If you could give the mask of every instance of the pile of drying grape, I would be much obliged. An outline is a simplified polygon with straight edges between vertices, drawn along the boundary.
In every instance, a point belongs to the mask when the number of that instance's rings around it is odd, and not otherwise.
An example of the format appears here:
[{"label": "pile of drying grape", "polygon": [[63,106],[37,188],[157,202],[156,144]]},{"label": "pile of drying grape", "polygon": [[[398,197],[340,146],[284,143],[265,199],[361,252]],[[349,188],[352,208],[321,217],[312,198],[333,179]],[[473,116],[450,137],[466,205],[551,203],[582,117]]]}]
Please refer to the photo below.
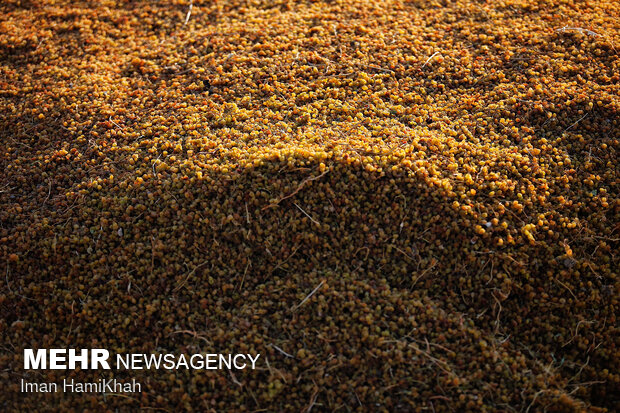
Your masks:
[{"label": "pile of drying grape", "polygon": [[[614,411],[620,407],[619,257],[620,217],[618,149],[620,137],[620,3],[613,1],[370,1],[207,0],[135,1],[6,0],[0,6],[0,172],[0,409],[7,411],[157,410],[164,411]],[[103,348],[118,353],[260,353],[256,371],[23,371],[23,348]],[[142,381],[142,393],[125,395],[20,393],[20,380],[56,382],[70,376],[85,382],[101,376]]]}]

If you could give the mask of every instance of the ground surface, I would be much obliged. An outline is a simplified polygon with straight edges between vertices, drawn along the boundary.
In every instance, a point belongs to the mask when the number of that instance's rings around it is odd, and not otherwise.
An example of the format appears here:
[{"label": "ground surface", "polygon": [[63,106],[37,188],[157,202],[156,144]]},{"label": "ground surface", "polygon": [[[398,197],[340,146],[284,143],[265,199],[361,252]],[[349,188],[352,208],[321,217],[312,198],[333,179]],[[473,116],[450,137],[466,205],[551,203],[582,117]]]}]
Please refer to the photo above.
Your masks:
[{"label": "ground surface", "polygon": [[[620,362],[618,250],[619,218],[620,3],[613,1],[196,1],[120,1],[8,1],[0,7],[0,268],[5,279],[0,288],[0,406],[3,411],[135,409],[221,411],[612,411],[620,407]],[[59,381],[66,372],[23,372],[22,349],[27,348],[106,348],[116,352],[260,352],[260,370],[231,373],[227,371],[119,372],[117,378],[135,377],[144,384],[141,395],[20,395],[19,380]],[[85,381],[100,375],[78,371],[70,376]]]}]

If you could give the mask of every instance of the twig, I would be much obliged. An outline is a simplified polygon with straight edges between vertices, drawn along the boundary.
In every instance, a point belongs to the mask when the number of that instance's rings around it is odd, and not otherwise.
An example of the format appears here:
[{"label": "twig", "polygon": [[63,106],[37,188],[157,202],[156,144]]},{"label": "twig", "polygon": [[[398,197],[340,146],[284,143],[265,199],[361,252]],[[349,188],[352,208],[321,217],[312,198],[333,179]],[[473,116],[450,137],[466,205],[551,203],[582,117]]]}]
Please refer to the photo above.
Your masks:
[{"label": "twig", "polygon": [[43,207],[49,199],[51,194],[52,183],[52,179],[51,178],[48,182],[48,192],[47,196],[41,205],[41,208],[43,208]]},{"label": "twig", "polygon": [[415,278],[410,288],[412,289],[421,278],[423,277],[431,270],[437,265],[437,259],[436,261],[433,257],[431,264],[431,266],[425,269],[419,276]]},{"label": "twig", "polygon": [[133,397],[128,396],[123,394],[115,393],[104,393],[104,395],[109,396],[120,397],[124,398],[129,399],[137,403],[139,403],[139,400]]},{"label": "twig", "polygon": [[192,274],[199,268],[208,263],[208,260],[198,265],[191,271],[188,274],[182,283],[174,289],[174,293],[175,292],[181,289],[185,284]]},{"label": "twig", "polygon": [[11,289],[9,282],[9,264],[7,259],[6,271],[7,269],[5,278],[8,289],[10,293],[14,293],[13,292]]},{"label": "twig", "polygon": [[316,402],[317,397],[319,393],[319,387],[318,387],[315,382],[315,389],[311,397],[310,403],[309,404],[307,408],[305,409],[305,413],[310,413],[310,412],[315,404]]},{"label": "twig", "polygon": [[581,365],[579,370],[573,377],[568,380],[567,384],[569,384],[570,383],[580,375],[585,367],[589,364],[590,357],[588,355],[586,362],[582,365]]},{"label": "twig", "polygon": [[240,387],[243,388],[243,384],[239,382],[233,373],[232,370],[229,370],[230,375],[232,379],[232,381]]},{"label": "twig", "polygon": [[324,281],[321,281],[317,287],[309,294],[296,306],[291,310],[295,310],[302,306],[312,295],[316,293],[320,287],[324,284]]},{"label": "twig", "polygon": [[151,248],[152,246],[151,253],[151,276],[153,275],[154,271],[154,262],[155,254],[154,256],[155,250],[154,241],[154,237],[151,237]]},{"label": "twig", "polygon": [[368,68],[369,68],[381,71],[388,73],[392,73],[393,75],[394,71],[392,70],[383,68],[378,66],[370,65],[362,65],[364,66]]},{"label": "twig", "polygon": [[74,320],[74,307],[75,301],[73,301],[71,307],[71,320],[68,333],[67,334],[65,340],[66,345],[68,345],[69,342],[68,341],[71,334]]},{"label": "twig", "polygon": [[554,280],[555,281],[568,290],[575,300],[578,301],[577,297],[575,295],[571,289],[566,285],[557,279],[555,277]]},{"label": "twig", "polygon": [[438,359],[434,357],[428,352],[423,350],[418,346],[414,343],[407,343],[410,347],[424,355],[426,357],[448,375],[453,375],[454,373],[449,370],[450,366],[445,361]]},{"label": "twig", "polygon": [[575,330],[575,332],[571,338],[571,339],[562,345],[562,348],[566,347],[569,344],[574,341],[578,334],[579,328],[582,323],[588,325],[596,323],[596,321],[594,321],[580,320],[577,324]]},{"label": "twig", "polygon": [[239,289],[240,291],[242,287],[246,276],[247,272],[248,269],[251,264],[251,263],[248,259],[248,263],[246,265],[243,276],[241,282],[239,286]]},{"label": "twig", "polygon": [[357,253],[363,249],[367,250],[366,251],[366,254],[363,260],[361,260],[359,265],[357,266],[353,272],[357,272],[357,270],[361,267],[368,257],[370,250],[367,246],[365,246],[356,250],[355,254],[354,252],[354,257],[357,257]]},{"label": "twig", "polygon": [[284,355],[289,358],[291,358],[295,359],[296,358],[292,355],[284,351],[284,350],[277,346],[271,343],[270,342],[270,346]]},{"label": "twig", "polygon": [[320,223],[314,219],[305,211],[296,203],[293,204],[305,215],[314,223],[320,226]]},{"label": "twig", "polygon": [[421,68],[424,68],[431,60],[432,59],[437,55],[441,53],[438,51],[436,52],[430,56],[422,66]]},{"label": "twig", "polygon": [[590,113],[587,113],[585,114],[575,122],[568,127],[563,131],[563,133],[567,131],[573,127],[587,116]]},{"label": "twig", "polygon": [[122,127],[117,123],[113,120],[112,119],[111,115],[109,118],[109,121],[113,124],[118,128],[121,130],[123,130],[123,127]]},{"label": "twig", "polygon": [[265,361],[268,369],[271,375],[274,375],[274,371],[277,372],[280,377],[284,383],[288,383],[288,381],[286,378],[279,369],[271,367],[267,357],[265,357]]},{"label": "twig", "polygon": [[188,22],[190,18],[193,6],[193,0],[189,2],[190,3],[186,17],[185,21],[184,22],[184,26],[187,25]]},{"label": "twig", "polygon": [[406,257],[413,261],[415,261],[415,259],[409,255],[404,251],[398,247],[394,245],[392,245],[393,249],[394,247],[395,249]]},{"label": "twig", "polygon": [[282,268],[282,264],[283,265],[299,250],[300,246],[297,246],[289,256],[283,261],[276,265],[272,271],[274,271],[279,268]]},{"label": "twig", "polygon": [[578,27],[569,27],[565,26],[554,31],[558,32],[575,31],[582,33],[584,33],[590,36],[600,36],[600,34],[590,30]]},{"label": "twig", "polygon": [[525,413],[529,413],[529,412],[531,408],[537,400],[538,396],[546,392],[546,390],[539,390],[534,396],[531,402],[525,411]]},{"label": "twig", "polygon": [[290,198],[296,194],[308,183],[312,181],[320,179],[323,176],[330,170],[328,169],[321,174],[317,176],[307,178],[301,182],[297,189],[288,195],[281,198],[274,203],[271,204],[262,208],[262,210],[263,210],[277,206],[278,204],[287,199]]},{"label": "twig", "polygon": [[203,336],[199,335],[196,331],[188,330],[178,330],[180,331],[175,331],[169,334],[168,336],[170,336],[174,334],[187,334],[191,335],[195,338],[201,339],[210,345],[212,344],[208,339]]},{"label": "twig", "polygon": [[[496,316],[495,325],[495,331],[496,333],[499,328],[500,318],[500,316],[502,310],[502,306],[500,301],[495,295],[493,291],[492,290],[491,294],[494,299],[499,307],[499,309]],[[495,306],[494,309],[495,311]]]}]

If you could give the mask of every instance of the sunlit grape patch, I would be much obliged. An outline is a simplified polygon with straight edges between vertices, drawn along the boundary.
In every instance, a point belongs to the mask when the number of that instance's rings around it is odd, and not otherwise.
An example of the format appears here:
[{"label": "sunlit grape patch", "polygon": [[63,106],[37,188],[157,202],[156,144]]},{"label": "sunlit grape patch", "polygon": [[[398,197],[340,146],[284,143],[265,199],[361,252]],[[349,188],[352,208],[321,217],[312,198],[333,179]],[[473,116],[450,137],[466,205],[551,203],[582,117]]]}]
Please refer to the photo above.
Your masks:
[{"label": "sunlit grape patch", "polygon": [[[612,412],[620,409],[619,257],[620,215],[618,150],[620,146],[620,3],[613,0],[390,1],[186,0],[130,1],[4,0],[0,8],[0,411],[105,411],[388,412],[573,411]],[[25,349],[106,349],[112,354],[242,354],[257,358],[255,369],[102,370],[23,370]],[[23,392],[20,382],[92,382],[113,379],[142,385],[135,392]]]}]

